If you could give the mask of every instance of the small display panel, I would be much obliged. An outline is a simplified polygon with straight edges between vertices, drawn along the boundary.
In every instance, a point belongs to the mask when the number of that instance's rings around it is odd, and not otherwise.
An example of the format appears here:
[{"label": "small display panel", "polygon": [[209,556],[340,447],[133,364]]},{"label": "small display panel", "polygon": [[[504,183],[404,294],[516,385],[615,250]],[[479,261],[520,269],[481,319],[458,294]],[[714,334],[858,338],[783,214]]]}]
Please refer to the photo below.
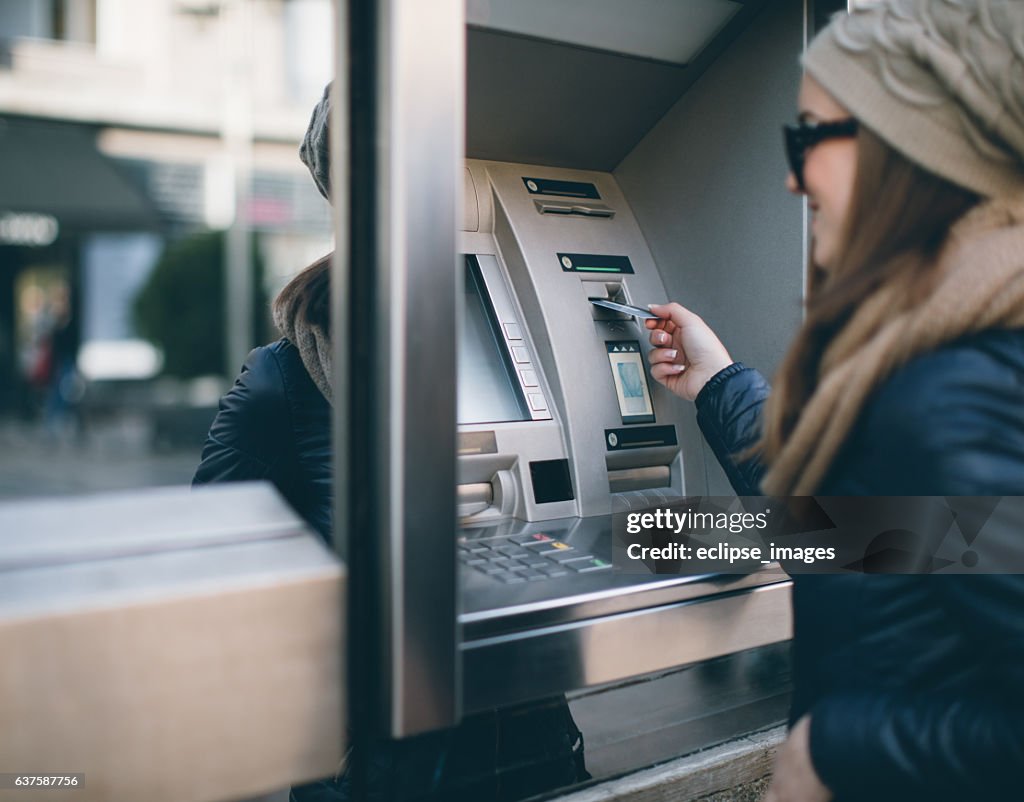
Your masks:
[{"label": "small display panel", "polygon": [[465,267],[463,315],[458,357],[458,423],[465,424],[531,420],[531,416],[515,377],[506,347],[475,257],[465,256]]},{"label": "small display panel", "polygon": [[623,424],[646,423],[654,423],[655,417],[640,345],[637,341],[607,341],[606,346],[612,374]]}]

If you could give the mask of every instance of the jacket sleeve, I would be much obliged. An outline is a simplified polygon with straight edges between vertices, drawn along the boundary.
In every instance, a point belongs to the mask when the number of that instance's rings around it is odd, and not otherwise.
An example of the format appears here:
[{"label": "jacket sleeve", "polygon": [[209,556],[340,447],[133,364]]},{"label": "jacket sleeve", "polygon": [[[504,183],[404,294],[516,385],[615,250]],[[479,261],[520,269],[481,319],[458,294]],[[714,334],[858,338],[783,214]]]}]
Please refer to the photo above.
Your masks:
[{"label": "jacket sleeve", "polygon": [[[821,777],[839,798],[960,800],[1020,798],[1020,766],[1024,764],[1024,574],[975,574],[922,577],[971,658],[968,670],[978,673],[949,694],[867,691],[824,697],[811,710],[811,757]],[[897,464],[901,475],[908,477],[899,488],[920,495],[965,496],[1024,496],[1024,392],[1014,380],[984,381],[985,374],[976,364],[965,364],[962,369],[920,371],[891,391],[893,401],[876,429],[880,462]],[[990,549],[1021,560],[1024,544],[1018,512],[1012,512],[994,532],[987,523],[978,538],[1001,537]],[[893,491],[883,475],[867,485],[869,495],[887,495]],[[960,357],[946,356],[946,365]]]},{"label": "jacket sleeve", "polygon": [[256,349],[249,354],[231,390],[220,400],[218,412],[207,435],[200,462],[192,481],[193,486],[215,482],[271,479],[277,484],[287,477],[280,467],[292,447],[285,434],[288,430],[288,411],[280,368],[272,352],[265,347]]},{"label": "jacket sleeve", "polygon": [[736,493],[742,496],[759,495],[764,468],[757,458],[740,459],[738,455],[756,442],[760,433],[760,419],[764,403],[770,393],[770,385],[760,373],[737,362],[722,370],[709,380],[695,400],[698,423],[705,438],[724,470]]}]

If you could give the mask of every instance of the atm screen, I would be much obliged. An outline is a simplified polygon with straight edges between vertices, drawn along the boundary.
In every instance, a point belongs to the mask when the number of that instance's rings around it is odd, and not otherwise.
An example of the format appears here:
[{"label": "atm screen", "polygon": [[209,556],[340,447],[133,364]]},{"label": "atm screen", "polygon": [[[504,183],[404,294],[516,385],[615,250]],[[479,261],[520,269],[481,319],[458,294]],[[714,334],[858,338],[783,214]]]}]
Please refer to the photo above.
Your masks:
[{"label": "atm screen", "polygon": [[484,284],[474,257],[466,255],[463,313],[458,369],[458,423],[466,424],[531,420],[530,415],[517,382]]},{"label": "atm screen", "polygon": [[623,424],[642,423],[653,423],[655,418],[640,346],[637,341],[608,341],[606,346],[617,397]]}]

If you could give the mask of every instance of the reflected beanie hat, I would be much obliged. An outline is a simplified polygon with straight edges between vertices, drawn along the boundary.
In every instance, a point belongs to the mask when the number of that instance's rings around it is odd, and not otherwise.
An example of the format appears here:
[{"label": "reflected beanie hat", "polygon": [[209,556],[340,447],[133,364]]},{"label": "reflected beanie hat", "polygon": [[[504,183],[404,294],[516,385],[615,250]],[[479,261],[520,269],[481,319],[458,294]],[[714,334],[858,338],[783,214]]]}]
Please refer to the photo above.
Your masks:
[{"label": "reflected beanie hat", "polygon": [[806,71],[860,121],[906,157],[931,172],[988,198],[1024,193],[1024,0],[886,0],[838,15],[813,41],[802,59]]},{"label": "reflected beanie hat", "polygon": [[330,180],[329,127],[331,108],[330,96],[332,84],[330,82],[325,88],[323,96],[314,109],[299,151],[300,158],[310,171],[320,193],[330,201]]}]

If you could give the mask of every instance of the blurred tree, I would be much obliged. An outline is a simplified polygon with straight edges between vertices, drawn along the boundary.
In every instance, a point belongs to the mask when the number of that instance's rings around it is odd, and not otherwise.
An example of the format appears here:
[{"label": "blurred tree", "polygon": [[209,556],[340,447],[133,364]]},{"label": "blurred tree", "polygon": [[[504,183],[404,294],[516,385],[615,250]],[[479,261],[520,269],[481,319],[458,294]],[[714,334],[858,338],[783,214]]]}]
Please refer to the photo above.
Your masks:
[{"label": "blurred tree", "polygon": [[[185,379],[203,375],[232,375],[241,366],[230,366],[230,370],[225,370],[224,266],[226,233],[221,231],[199,233],[168,245],[149,277],[135,298],[133,306],[134,323],[139,334],[161,349],[164,355],[163,374]],[[270,327],[267,298],[263,286],[263,267],[254,233],[251,252],[253,256],[253,329],[251,342],[255,345],[267,341]]]}]

